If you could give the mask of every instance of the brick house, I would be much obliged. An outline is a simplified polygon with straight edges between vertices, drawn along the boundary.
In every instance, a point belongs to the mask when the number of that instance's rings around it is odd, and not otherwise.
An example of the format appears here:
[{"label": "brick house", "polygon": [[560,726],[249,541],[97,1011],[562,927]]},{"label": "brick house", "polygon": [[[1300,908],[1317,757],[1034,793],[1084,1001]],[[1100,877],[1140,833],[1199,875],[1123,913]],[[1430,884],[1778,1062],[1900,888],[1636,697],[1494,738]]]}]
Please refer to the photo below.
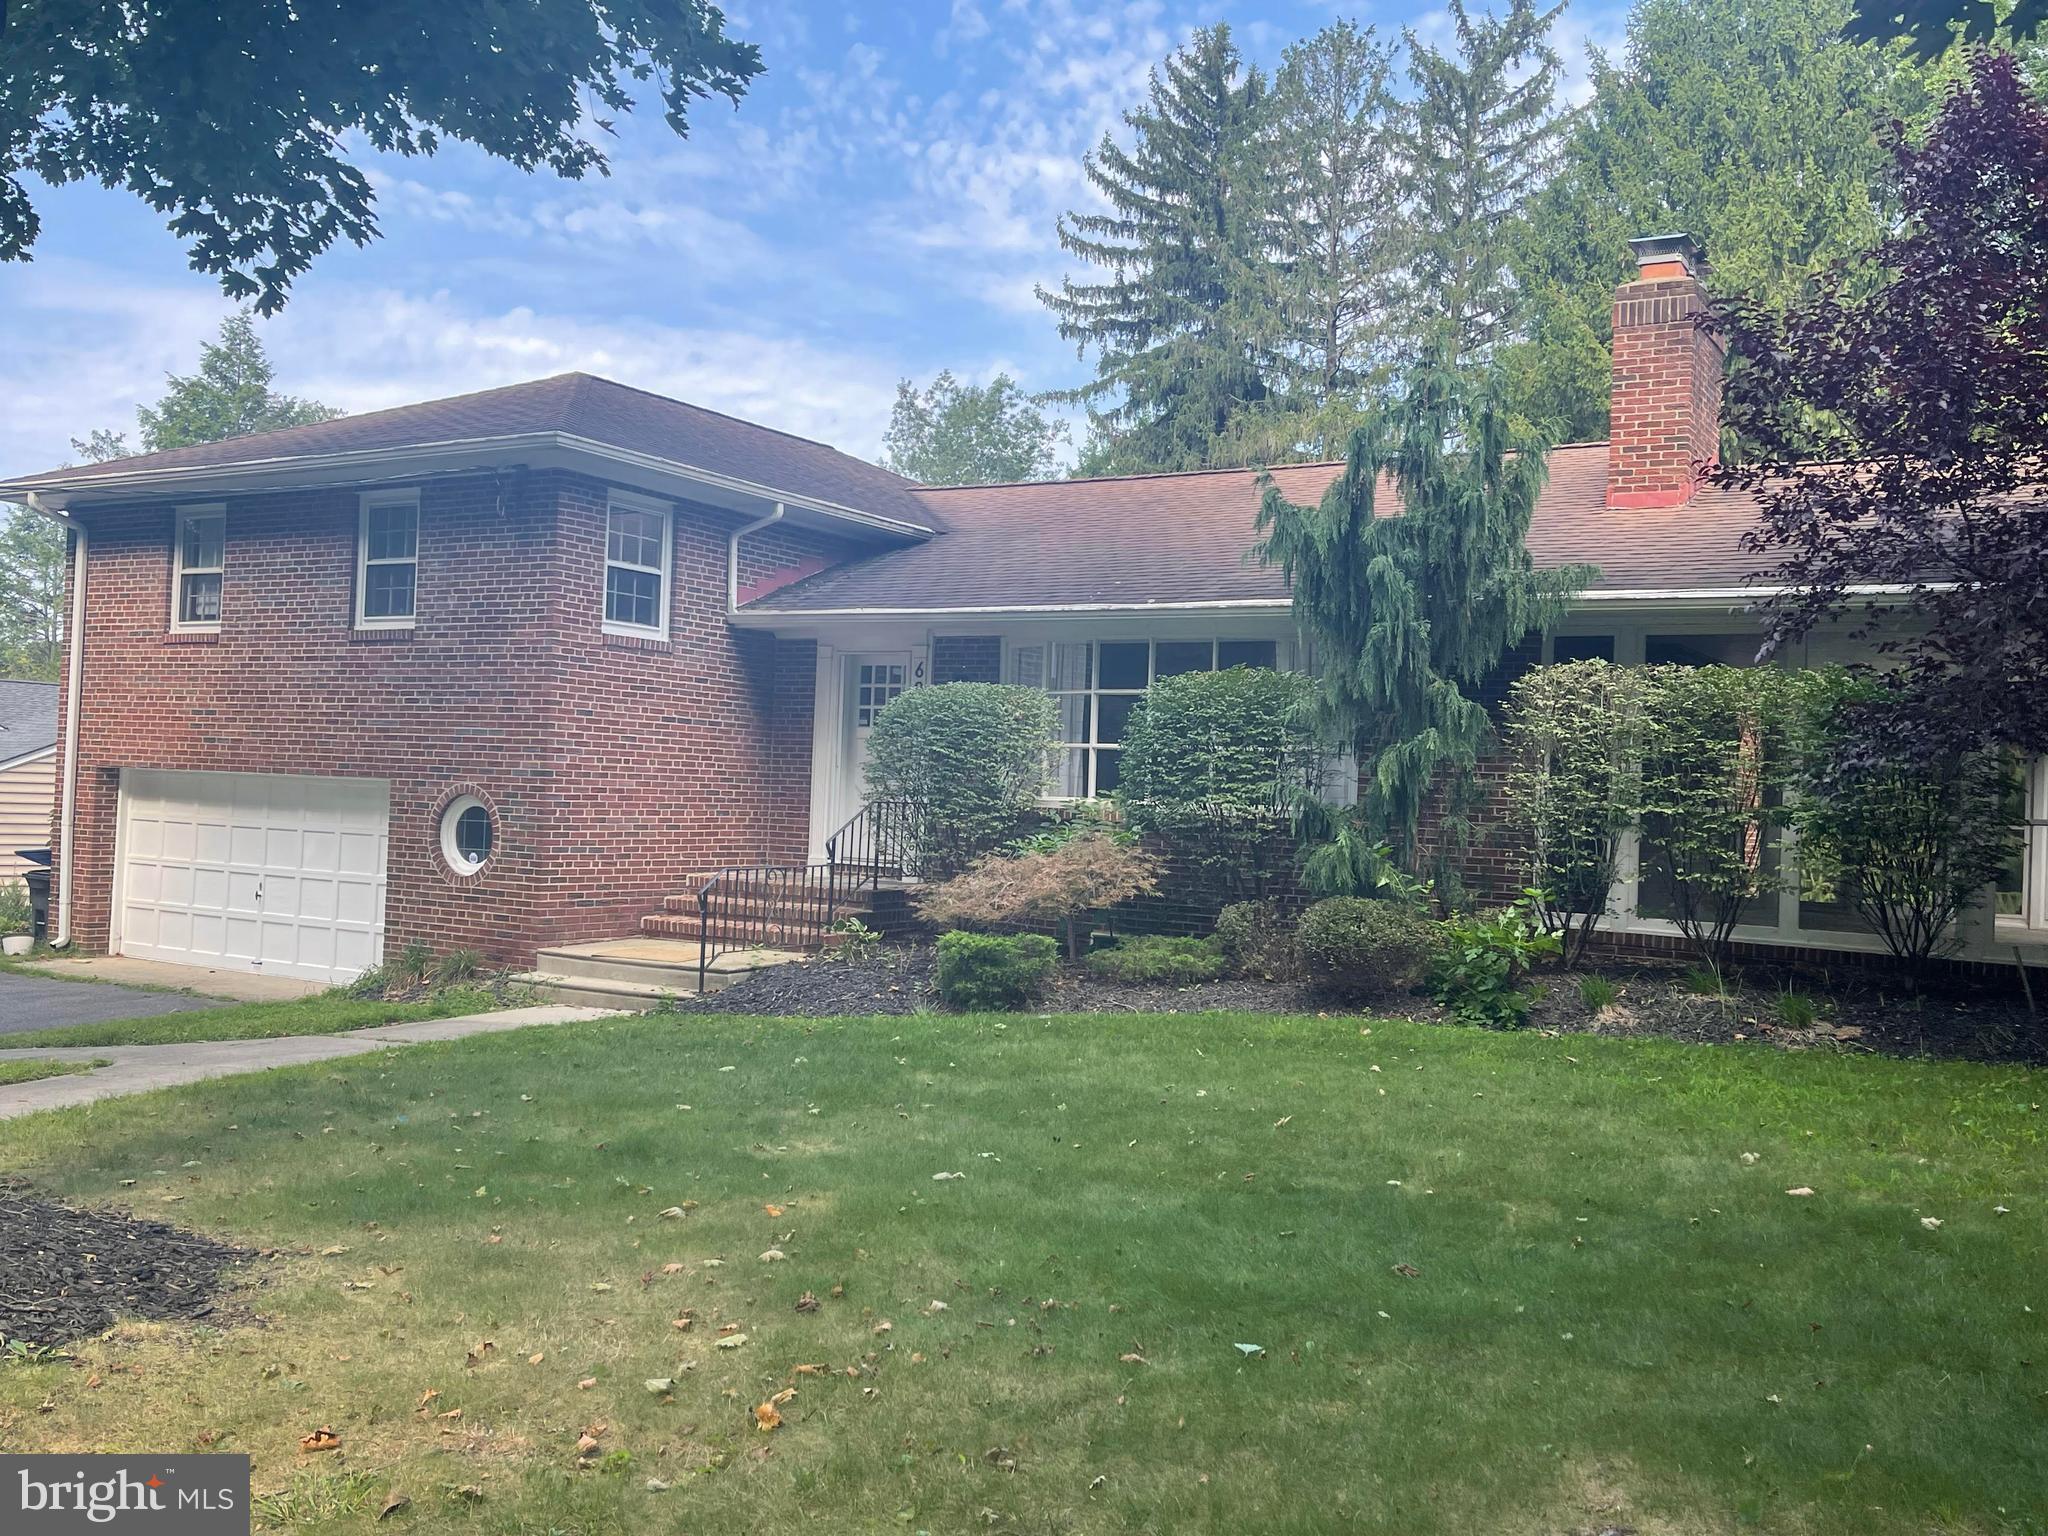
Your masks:
[{"label": "brick house", "polygon": [[[1055,792],[1076,799],[1114,788],[1120,727],[1149,680],[1189,669],[1299,662],[1281,573],[1246,561],[1261,487],[1249,469],[947,489],[920,487],[828,447],[581,374],[0,483],[72,528],[71,621],[54,821],[60,937],[136,956],[340,981],[412,943],[525,965],[550,948],[647,931],[686,937],[695,919],[661,913],[695,873],[733,864],[801,866],[862,808],[859,767],[872,714],[905,687],[992,679],[1044,687],[1058,699],[1065,741]],[[1757,640],[1740,541],[1753,507],[1699,480],[1717,442],[1722,356],[1693,320],[1705,301],[1686,241],[1637,241],[1640,273],[1616,293],[1612,441],[1558,447],[1528,541],[1539,564],[1594,563],[1601,574],[1555,633],[1532,639],[1525,659],[1752,660]],[[1972,920],[1971,951],[2048,938],[2048,856],[2039,827],[1997,903]],[[1758,944],[1873,949],[1850,915],[1801,901],[1796,887],[1738,937]],[[1616,929],[1653,937],[1672,929],[1634,882],[1615,894]],[[1340,466],[1309,463],[1272,472],[1291,500],[1317,499]],[[1844,654],[1822,635],[1799,661]],[[2029,789],[2040,817],[2048,778],[2037,766]]]}]

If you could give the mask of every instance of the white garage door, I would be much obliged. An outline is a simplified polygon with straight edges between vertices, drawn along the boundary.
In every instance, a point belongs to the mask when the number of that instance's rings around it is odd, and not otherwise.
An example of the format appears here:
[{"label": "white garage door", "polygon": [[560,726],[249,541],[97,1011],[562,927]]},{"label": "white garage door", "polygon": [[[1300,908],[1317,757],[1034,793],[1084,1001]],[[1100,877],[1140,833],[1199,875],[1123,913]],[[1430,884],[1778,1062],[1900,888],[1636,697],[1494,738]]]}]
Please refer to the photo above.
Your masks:
[{"label": "white garage door", "polygon": [[122,773],[117,894],[119,952],[127,956],[330,982],[346,981],[382,958],[390,793],[384,780],[128,769]]}]

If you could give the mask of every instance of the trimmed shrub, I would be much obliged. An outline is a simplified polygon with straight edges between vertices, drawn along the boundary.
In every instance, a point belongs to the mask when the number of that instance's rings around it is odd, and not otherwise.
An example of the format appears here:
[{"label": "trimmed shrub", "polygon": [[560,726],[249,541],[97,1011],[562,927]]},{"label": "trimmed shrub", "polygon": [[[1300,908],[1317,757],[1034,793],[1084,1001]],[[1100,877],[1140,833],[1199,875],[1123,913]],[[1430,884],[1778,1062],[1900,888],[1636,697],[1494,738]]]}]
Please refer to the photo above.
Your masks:
[{"label": "trimmed shrub", "polygon": [[1536,914],[1546,930],[1560,938],[1567,967],[1582,960],[1622,871],[1622,851],[1642,811],[1640,763],[1651,684],[1643,669],[1590,660],[1536,668],[1515,681],[1508,698],[1505,743],[1510,766],[1504,807],[1522,864],[1523,882],[1536,893]]},{"label": "trimmed shrub", "polygon": [[1793,781],[1799,793],[1787,816],[1797,832],[1798,869],[1803,899],[1840,902],[1861,916],[1916,979],[1930,961],[1959,947],[1956,921],[2000,873],[2023,830],[2019,811],[2021,784],[2012,759],[1996,748],[1902,760],[1895,744],[1910,734],[1895,721],[1896,697],[1879,678],[1830,669],[1807,675],[1799,707],[1799,762]]},{"label": "trimmed shrub", "polygon": [[1321,759],[1303,718],[1311,681],[1303,675],[1236,666],[1220,672],[1190,673],[1154,681],[1125,724],[1117,803],[1135,830],[1165,836],[1192,863],[1219,879],[1233,894],[1250,895],[1261,889],[1266,873],[1264,858],[1298,793],[1316,787]]},{"label": "trimmed shrub", "polygon": [[1035,688],[981,683],[956,683],[906,690],[877,715],[867,744],[866,787],[872,797],[901,800],[906,804],[905,857],[923,879],[941,879],[955,874],[1017,833],[1045,783],[1056,730],[1056,708],[1050,696]]},{"label": "trimmed shrub", "polygon": [[1225,962],[1217,947],[1209,941],[1188,937],[1153,936],[1129,937],[1114,946],[1089,953],[1085,963],[1089,973],[1103,980],[1129,984],[1191,985],[1219,979],[1225,972]]},{"label": "trimmed shrub", "polygon": [[1291,976],[1295,969],[1294,925],[1283,907],[1275,901],[1235,903],[1224,907],[1217,916],[1212,938],[1223,959],[1228,974],[1239,977],[1276,980]]},{"label": "trimmed shrub", "polygon": [[963,1011],[1004,1011],[1023,1006],[1042,995],[1056,970],[1058,951],[1054,939],[1042,934],[994,935],[956,931],[943,934],[937,944],[937,988],[944,1003]]},{"label": "trimmed shrub", "polygon": [[1305,979],[1324,992],[1347,998],[1371,997],[1414,988],[1438,947],[1437,926],[1425,913],[1409,905],[1366,898],[1334,897],[1315,904],[1304,913],[1295,935],[1296,949]]},{"label": "trimmed shrub", "polygon": [[1069,958],[1079,959],[1092,912],[1158,889],[1159,863],[1150,854],[1100,828],[1090,827],[1043,850],[985,856],[965,872],[918,896],[920,915],[937,924],[996,929],[1049,924],[1065,933]]}]

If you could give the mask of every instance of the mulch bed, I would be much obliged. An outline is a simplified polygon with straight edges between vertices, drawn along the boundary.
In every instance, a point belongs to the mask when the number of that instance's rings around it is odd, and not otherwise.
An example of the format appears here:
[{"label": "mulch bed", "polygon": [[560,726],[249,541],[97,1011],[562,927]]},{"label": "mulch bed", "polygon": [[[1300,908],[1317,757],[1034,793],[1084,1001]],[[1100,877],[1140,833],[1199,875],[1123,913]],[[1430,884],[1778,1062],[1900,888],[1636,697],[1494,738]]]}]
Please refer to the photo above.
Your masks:
[{"label": "mulch bed", "polygon": [[216,1317],[222,1272],[253,1256],[204,1235],[110,1209],[80,1209],[0,1189],[0,1339],[50,1348],[103,1331],[119,1316],[159,1321],[196,1321]]},{"label": "mulch bed", "polygon": [[[1932,989],[1918,996],[1881,973],[1850,965],[1835,969],[1752,966],[1744,970],[1728,999],[1700,995],[1683,985],[1684,965],[1660,961],[1610,961],[1593,968],[1621,989],[1617,1003],[1594,1012],[1580,1000],[1577,975],[1542,975],[1529,1027],[1559,1033],[1662,1037],[1703,1044],[1762,1042],[1790,1049],[1826,1049],[2048,1064],[2048,1021],[2030,1019],[2023,999],[1984,988]],[[935,957],[929,946],[884,946],[864,957],[778,966],[757,972],[721,992],[677,1001],[677,1011],[812,1018],[944,1012],[934,983]],[[1176,1014],[1212,1011],[1287,1013],[1360,1013],[1442,1022],[1445,1012],[1424,997],[1387,998],[1369,1007],[1336,1003],[1299,985],[1253,980],[1227,980],[1186,987],[1108,983],[1063,965],[1052,990],[1031,1012]],[[1811,1029],[1788,1029],[1772,1015],[1773,1003],[1786,989],[1806,992],[1820,1004],[1820,1019]]]}]

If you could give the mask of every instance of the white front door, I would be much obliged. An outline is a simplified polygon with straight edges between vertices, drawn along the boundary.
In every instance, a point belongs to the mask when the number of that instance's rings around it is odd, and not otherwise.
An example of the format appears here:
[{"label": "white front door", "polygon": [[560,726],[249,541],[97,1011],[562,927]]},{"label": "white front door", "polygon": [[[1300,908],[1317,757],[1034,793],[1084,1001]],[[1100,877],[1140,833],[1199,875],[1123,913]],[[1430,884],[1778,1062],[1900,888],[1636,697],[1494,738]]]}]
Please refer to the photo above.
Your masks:
[{"label": "white front door", "polygon": [[904,692],[910,684],[911,658],[908,652],[853,654],[845,658],[846,673],[843,691],[844,709],[842,765],[828,836],[858,813],[866,799],[864,774],[868,742],[875,719],[887,704]]},{"label": "white front door", "polygon": [[384,780],[132,769],[122,774],[116,900],[120,953],[135,957],[335,983],[349,980],[382,960],[389,816],[389,788]]}]

